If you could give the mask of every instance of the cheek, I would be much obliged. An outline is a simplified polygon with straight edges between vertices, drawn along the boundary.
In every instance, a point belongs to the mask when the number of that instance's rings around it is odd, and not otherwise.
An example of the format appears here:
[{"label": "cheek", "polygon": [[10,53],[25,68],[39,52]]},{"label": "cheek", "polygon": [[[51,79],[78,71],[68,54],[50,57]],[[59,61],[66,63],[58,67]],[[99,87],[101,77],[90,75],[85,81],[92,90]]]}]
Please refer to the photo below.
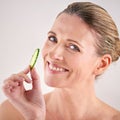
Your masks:
[{"label": "cheek", "polygon": [[69,54],[65,56],[67,56],[66,59],[67,57],[67,62],[70,67],[73,68],[78,68],[78,67],[80,63],[79,57],[75,55],[71,55]]},{"label": "cheek", "polygon": [[46,53],[44,46],[41,52],[42,56],[42,57],[43,59]]},{"label": "cheek", "polygon": [[68,64],[73,72],[74,74],[75,72],[76,76],[79,76],[80,74],[80,76],[84,74],[84,75],[89,72],[90,68],[91,70],[93,66],[92,62],[91,62],[87,59],[82,59],[85,57],[80,56],[82,57],[75,56],[71,56],[73,57],[69,57],[69,59]]},{"label": "cheek", "polygon": [[42,55],[43,58],[47,55],[48,51],[48,46],[47,48],[46,43],[43,47],[42,52],[41,51]]}]

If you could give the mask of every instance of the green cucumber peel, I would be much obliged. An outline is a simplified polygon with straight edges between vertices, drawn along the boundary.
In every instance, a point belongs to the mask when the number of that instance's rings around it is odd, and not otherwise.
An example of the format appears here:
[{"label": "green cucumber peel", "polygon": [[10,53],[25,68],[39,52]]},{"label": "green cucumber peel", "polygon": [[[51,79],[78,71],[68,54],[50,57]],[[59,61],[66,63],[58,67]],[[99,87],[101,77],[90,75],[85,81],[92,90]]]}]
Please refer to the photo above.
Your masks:
[{"label": "green cucumber peel", "polygon": [[32,70],[35,65],[39,55],[40,50],[41,49],[37,48],[32,56],[30,63],[30,69]]}]

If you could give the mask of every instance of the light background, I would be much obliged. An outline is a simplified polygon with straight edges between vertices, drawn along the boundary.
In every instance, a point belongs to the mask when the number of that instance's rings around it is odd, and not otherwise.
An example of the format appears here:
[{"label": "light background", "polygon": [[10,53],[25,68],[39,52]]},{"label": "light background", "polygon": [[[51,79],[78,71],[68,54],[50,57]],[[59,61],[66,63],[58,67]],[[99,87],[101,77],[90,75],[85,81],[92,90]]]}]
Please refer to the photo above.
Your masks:
[{"label": "light background", "polygon": [[[42,48],[43,44],[46,39],[46,35],[54,20],[57,14],[62,10],[70,3],[76,1],[74,0],[0,0],[0,103],[4,101],[6,98],[3,93],[1,87],[3,82],[5,78],[9,77],[11,74],[16,73],[24,69],[29,63],[31,56],[36,48]],[[120,59],[119,61],[111,65],[111,66],[105,74],[98,79],[95,83],[95,87],[97,96],[104,101],[119,110],[120,110]],[[99,4],[107,10],[113,18],[120,32],[120,12],[119,14],[120,8],[120,1],[118,0],[87,0],[98,4]],[[43,69],[41,56],[40,56],[36,66],[40,74],[43,93],[45,93],[51,91],[52,89],[44,84],[43,75]],[[78,1],[82,1],[80,0],[75,0]]]}]

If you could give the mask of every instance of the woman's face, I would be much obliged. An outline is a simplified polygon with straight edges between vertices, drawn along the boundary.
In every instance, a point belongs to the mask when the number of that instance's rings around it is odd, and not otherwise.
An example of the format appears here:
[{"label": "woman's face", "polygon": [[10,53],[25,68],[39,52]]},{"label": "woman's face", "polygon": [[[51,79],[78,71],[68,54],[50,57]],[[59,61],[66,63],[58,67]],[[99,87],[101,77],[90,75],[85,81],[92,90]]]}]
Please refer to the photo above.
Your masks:
[{"label": "woman's face", "polygon": [[44,46],[43,49],[42,53],[44,61],[44,73],[45,81],[49,86],[58,87],[70,87],[89,80],[95,78],[95,74],[94,74],[96,69],[98,57],[96,54],[96,50],[94,46],[95,42],[95,37],[94,33],[80,18],[75,15],[71,15],[63,13],[56,19],[52,27],[48,33],[48,36]]}]

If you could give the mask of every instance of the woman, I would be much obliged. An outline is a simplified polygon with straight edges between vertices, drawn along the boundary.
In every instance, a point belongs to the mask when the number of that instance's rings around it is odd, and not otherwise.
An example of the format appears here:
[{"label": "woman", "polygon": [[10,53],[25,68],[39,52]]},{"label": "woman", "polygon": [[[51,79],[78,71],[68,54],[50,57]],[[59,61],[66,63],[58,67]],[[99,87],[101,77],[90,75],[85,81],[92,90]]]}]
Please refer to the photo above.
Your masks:
[{"label": "woman", "polygon": [[[46,84],[52,87],[55,87],[54,91],[51,92],[43,96],[41,91],[40,84],[40,78],[34,67],[31,71],[28,66],[25,70],[6,79],[3,88],[4,92],[8,98],[1,106],[0,110],[0,114],[1,120],[120,120],[120,112],[111,107],[100,100],[96,97],[94,89],[94,85],[95,79],[103,73],[108,68],[110,64],[118,59],[120,55],[120,42],[118,32],[116,27],[112,19],[109,15],[104,9],[97,5],[89,2],[76,2],[71,4],[64,10],[58,15],[52,27],[48,33],[48,37],[43,48],[42,53],[43,58],[44,62],[44,72],[45,80]],[[32,82],[33,88],[28,91],[24,90],[23,81],[30,83]],[[32,81],[27,75],[29,72],[31,75]]]}]

